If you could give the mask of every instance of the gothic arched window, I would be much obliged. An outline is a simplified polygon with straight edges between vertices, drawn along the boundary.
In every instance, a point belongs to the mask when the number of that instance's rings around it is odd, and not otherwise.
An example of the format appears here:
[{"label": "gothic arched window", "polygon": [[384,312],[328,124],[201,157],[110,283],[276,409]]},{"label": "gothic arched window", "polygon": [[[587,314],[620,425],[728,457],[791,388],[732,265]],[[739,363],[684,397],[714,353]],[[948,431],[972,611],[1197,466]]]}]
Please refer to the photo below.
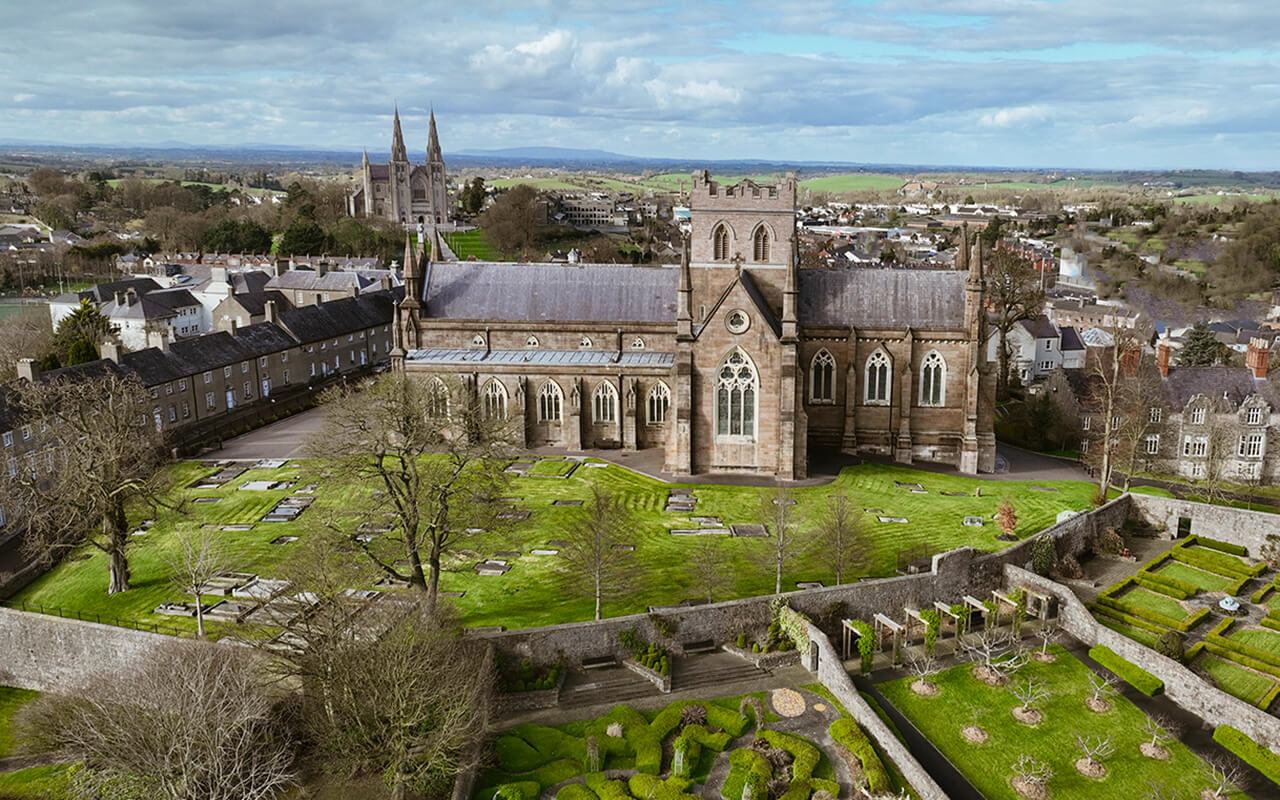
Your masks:
[{"label": "gothic arched window", "polygon": [[945,393],[946,365],[941,355],[936,350],[930,352],[922,362],[921,371],[919,405],[924,406],[945,406]]},{"label": "gothic arched window", "polygon": [[483,407],[486,419],[505,419],[507,414],[507,392],[504,385],[496,379],[491,379],[484,385],[483,396]]},{"label": "gothic arched window", "polygon": [[618,398],[616,390],[610,382],[601,382],[593,392],[593,414],[592,421],[598,423],[610,423],[616,421],[617,413],[617,402]]},{"label": "gothic arched window", "polygon": [[553,380],[549,380],[541,386],[538,396],[538,422],[559,422],[561,418],[563,395],[559,386]]},{"label": "gothic arched window", "polygon": [[864,384],[865,388],[864,399],[867,404],[888,404],[891,395],[890,386],[892,375],[892,370],[889,358],[883,350],[876,350],[866,361]]},{"label": "gothic arched window", "polygon": [[670,404],[670,391],[664,383],[659,382],[650,389],[647,398],[647,422],[651,424],[665,423],[667,414]]},{"label": "gothic arched window", "polygon": [[758,378],[755,370],[742,350],[733,350],[722,363],[717,372],[716,382],[717,410],[717,436],[732,436],[753,437],[755,433],[756,407],[758,390]]},{"label": "gothic arched window", "polygon": [[812,403],[825,404],[834,402],[834,385],[836,369],[834,357],[825,349],[821,349],[813,358],[810,367],[810,397]]},{"label": "gothic arched window", "polygon": [[757,262],[767,262],[770,258],[770,238],[768,229],[764,225],[760,225],[756,230],[753,237],[753,260]]},{"label": "gothic arched window", "polygon": [[729,236],[727,226],[722,223],[715,227],[713,234],[713,259],[717,261],[727,260],[729,256]]},{"label": "gothic arched window", "polygon": [[438,377],[434,377],[429,380],[426,389],[425,413],[429,419],[446,419],[449,415],[449,392],[443,381]]}]

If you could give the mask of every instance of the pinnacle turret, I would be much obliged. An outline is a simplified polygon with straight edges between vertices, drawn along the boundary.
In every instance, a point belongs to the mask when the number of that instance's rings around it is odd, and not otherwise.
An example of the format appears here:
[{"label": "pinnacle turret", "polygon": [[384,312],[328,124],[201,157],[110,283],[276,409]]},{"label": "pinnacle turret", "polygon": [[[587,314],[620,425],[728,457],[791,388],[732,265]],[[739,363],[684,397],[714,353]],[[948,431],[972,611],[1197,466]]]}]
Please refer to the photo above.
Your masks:
[{"label": "pinnacle turret", "polygon": [[433,107],[430,112],[429,125],[429,136],[427,150],[427,163],[443,163],[442,152],[439,143]]},{"label": "pinnacle turret", "polygon": [[404,162],[408,161],[407,151],[404,142],[397,105],[394,115],[393,138],[391,153],[391,159],[394,163],[395,161]]}]

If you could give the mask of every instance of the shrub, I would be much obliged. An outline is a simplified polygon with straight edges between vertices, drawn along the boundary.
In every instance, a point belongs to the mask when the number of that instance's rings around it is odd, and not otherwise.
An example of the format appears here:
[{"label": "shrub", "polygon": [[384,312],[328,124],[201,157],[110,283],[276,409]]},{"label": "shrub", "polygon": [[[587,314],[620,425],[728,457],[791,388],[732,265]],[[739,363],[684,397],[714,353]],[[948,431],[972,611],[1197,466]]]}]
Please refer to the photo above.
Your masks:
[{"label": "shrub", "polygon": [[598,800],[598,796],[591,790],[582,784],[573,783],[562,787],[555,795],[556,800]]},{"label": "shrub", "polygon": [[801,737],[796,735],[777,731],[765,730],[760,735],[769,741],[771,745],[788,753],[794,758],[792,765],[792,777],[798,779],[809,779],[820,761],[820,753],[817,748]]},{"label": "shrub", "polygon": [[1249,764],[1273,782],[1280,783],[1280,756],[1257,743],[1240,731],[1230,726],[1223,725],[1215,729],[1213,737],[1217,742]]},{"label": "shrub", "polygon": [[1079,579],[1083,577],[1083,571],[1077,559],[1069,554],[1062,558],[1058,566],[1059,572],[1064,578],[1071,579]]},{"label": "shrub", "polygon": [[631,796],[624,781],[614,780],[609,780],[604,773],[590,773],[585,776],[586,786],[591,789],[600,800],[631,800]]},{"label": "shrub", "polygon": [[1031,549],[1031,561],[1032,571],[1039,575],[1047,577],[1051,574],[1056,566],[1057,558],[1054,540],[1046,534],[1042,534],[1033,541]]},{"label": "shrub", "polygon": [[520,781],[497,786],[489,797],[493,800],[537,800],[540,794],[541,788],[537,782],[531,781]]},{"label": "shrub", "polygon": [[752,642],[752,653],[760,653],[761,651],[760,644],[757,642]]},{"label": "shrub", "polygon": [[851,621],[851,625],[858,634],[857,646],[861,659],[860,669],[863,674],[870,672],[873,662],[875,650],[874,629],[864,621],[855,619]]},{"label": "shrub", "polygon": [[926,654],[931,655],[934,649],[939,633],[941,625],[941,621],[939,613],[936,609],[925,609],[920,612],[920,617],[925,621],[926,625],[924,639],[924,645]]},{"label": "shrub", "polygon": [[864,775],[868,782],[868,788],[873,794],[891,791],[891,784],[884,765],[861,728],[852,719],[842,718],[832,723],[829,730],[833,739],[861,762]]},{"label": "shrub", "polygon": [[1098,532],[1093,543],[1093,550],[1098,553],[1115,555],[1120,553],[1123,549],[1124,543],[1123,539],[1117,531],[1113,528],[1108,527]]},{"label": "shrub", "polygon": [[507,772],[514,773],[521,773],[530,771],[550,760],[540,753],[522,738],[512,735],[506,735],[499,738],[495,744],[495,754],[497,762],[500,768]]},{"label": "shrub", "polygon": [[737,648],[745,649],[747,645],[747,634],[744,632],[740,632],[737,637],[736,644]]},{"label": "shrub", "polygon": [[1184,643],[1182,637],[1177,631],[1171,630],[1167,630],[1162,633],[1157,641],[1155,648],[1156,652],[1175,660],[1182,662],[1184,654]]},{"label": "shrub", "polygon": [[1089,656],[1135,688],[1149,696],[1153,696],[1163,691],[1163,681],[1122,658],[1108,647],[1102,646],[1095,646],[1088,651]]}]

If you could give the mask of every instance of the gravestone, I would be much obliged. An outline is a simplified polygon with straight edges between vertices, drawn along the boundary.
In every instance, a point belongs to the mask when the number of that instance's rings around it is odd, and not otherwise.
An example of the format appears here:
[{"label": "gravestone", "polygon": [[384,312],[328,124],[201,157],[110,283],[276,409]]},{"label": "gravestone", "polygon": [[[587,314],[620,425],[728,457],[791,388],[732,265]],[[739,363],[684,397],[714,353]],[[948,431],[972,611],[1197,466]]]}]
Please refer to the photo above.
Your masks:
[{"label": "gravestone", "polygon": [[270,542],[272,544],[281,546],[291,544],[300,538],[296,536],[280,536]]},{"label": "gravestone", "polygon": [[636,549],[634,544],[616,544],[611,547],[612,550],[620,552],[632,552]]},{"label": "gravestone", "polygon": [[528,519],[531,513],[529,510],[513,510],[498,513],[496,518],[503,520],[521,520]]},{"label": "gravestone", "polygon": [[220,502],[223,498],[221,497],[197,497],[192,502],[196,504],[212,504]]},{"label": "gravestone", "polygon": [[734,524],[729,526],[732,536],[736,537],[755,538],[764,538],[768,536],[768,532],[764,525],[758,524]]},{"label": "gravestone", "polygon": [[727,535],[731,532],[726,528],[698,528],[696,529],[670,529],[669,534],[677,536],[690,536],[713,535]]},{"label": "gravestone", "polygon": [[232,532],[245,532],[253,530],[255,526],[252,524],[230,524],[221,526],[221,530]]},{"label": "gravestone", "polygon": [[491,559],[480,563],[475,566],[476,575],[484,577],[492,577],[504,575],[510,570],[510,565],[504,561]]},{"label": "gravestone", "polygon": [[969,495],[964,492],[944,492],[939,493],[943,496],[952,497],[968,497]]},{"label": "gravestone", "polygon": [[584,501],[582,500],[554,500],[552,504],[555,506],[582,506]]},{"label": "gravestone", "polygon": [[551,556],[558,555],[559,551],[558,549],[539,548],[534,548],[530,551],[532,555],[541,556]]},{"label": "gravestone", "polygon": [[964,526],[981,527],[984,525],[984,519],[980,516],[964,516],[962,523]]},{"label": "gravestone", "polygon": [[498,558],[502,559],[519,558],[522,554],[518,551],[497,551],[493,554]]},{"label": "gravestone", "polygon": [[889,516],[882,516],[877,517],[880,522],[885,523],[909,523],[908,519],[903,517]]}]

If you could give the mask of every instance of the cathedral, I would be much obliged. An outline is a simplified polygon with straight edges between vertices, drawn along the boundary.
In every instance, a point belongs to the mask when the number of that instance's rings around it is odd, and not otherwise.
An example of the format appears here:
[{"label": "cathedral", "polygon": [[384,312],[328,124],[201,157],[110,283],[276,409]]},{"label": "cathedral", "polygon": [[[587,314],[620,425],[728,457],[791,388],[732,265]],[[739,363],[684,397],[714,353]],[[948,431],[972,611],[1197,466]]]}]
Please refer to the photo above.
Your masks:
[{"label": "cathedral", "polygon": [[967,236],[955,270],[799,269],[795,211],[797,181],[791,173],[772,186],[747,180],[721,186],[705,170],[692,175],[692,221],[679,266],[465,262],[442,260],[434,231],[429,255],[407,243],[404,268],[406,295],[397,310],[393,364],[408,374],[464,387],[489,414],[521,420],[525,447],[661,449],[665,471],[682,476],[713,472],[752,473],[791,481],[807,477],[809,452],[817,447],[883,455],[905,464],[921,461],[947,464],[965,473],[991,472],[995,461],[993,374],[983,356],[986,337],[981,247],[970,253]]},{"label": "cathedral", "polygon": [[370,164],[367,151],[363,154],[362,168],[357,185],[348,195],[347,202],[349,217],[376,217],[399,222],[406,227],[427,227],[449,223],[444,160],[438,139],[433,109],[430,115],[426,164],[411,165],[404,142],[397,108],[394,115],[393,134],[390,161],[386,164]]}]

